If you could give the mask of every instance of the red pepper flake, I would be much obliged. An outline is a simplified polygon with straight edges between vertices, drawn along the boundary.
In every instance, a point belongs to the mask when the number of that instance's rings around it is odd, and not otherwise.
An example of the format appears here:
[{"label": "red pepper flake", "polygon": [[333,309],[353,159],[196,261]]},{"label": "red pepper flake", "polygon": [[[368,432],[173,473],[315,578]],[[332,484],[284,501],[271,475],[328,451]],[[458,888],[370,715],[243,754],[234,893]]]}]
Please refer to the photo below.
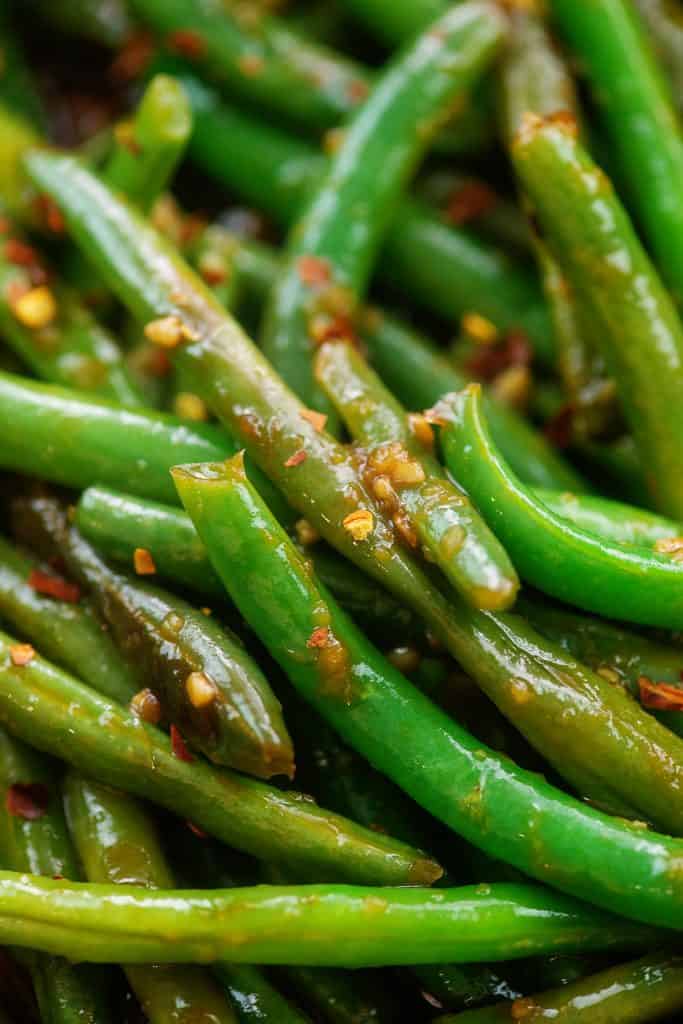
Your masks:
[{"label": "red pepper flake", "polygon": [[12,225],[9,219],[0,215],[0,234],[7,234],[11,229]]},{"label": "red pepper flake", "polygon": [[225,282],[228,278],[228,274],[225,267],[216,264],[216,265],[207,262],[200,265],[200,274],[204,281],[211,286],[216,286]]},{"label": "red pepper flake", "polygon": [[28,585],[37,592],[68,603],[77,603],[80,599],[80,590],[78,585],[69,582],[60,577],[45,573],[37,569],[33,569],[28,578]]},{"label": "red pepper flake", "polygon": [[478,346],[466,363],[466,368],[479,379],[488,381],[496,378],[499,374],[512,367],[529,366],[532,360],[533,351],[527,336],[523,331],[514,329],[507,332],[499,343]]},{"label": "red pepper flake", "polygon": [[286,460],[283,464],[286,468],[290,468],[298,466],[306,460],[307,454],[304,449],[299,449]]},{"label": "red pepper flake", "polygon": [[110,66],[109,71],[112,78],[118,81],[128,82],[139,77],[143,73],[150,62],[154,53],[154,45],[151,33],[141,31],[132,34],[128,38]]},{"label": "red pepper flake", "polygon": [[306,644],[308,648],[324,648],[329,645],[330,632],[328,627],[316,627],[308,639]]},{"label": "red pepper flake", "polygon": [[30,821],[40,819],[46,812],[49,804],[50,794],[46,785],[39,783],[15,783],[8,788],[6,795],[6,809],[13,816]]},{"label": "red pepper flake", "polygon": [[495,192],[485,183],[473,180],[464,183],[449,196],[443,215],[445,222],[458,226],[469,223],[479,218],[496,206],[498,198]]},{"label": "red pepper flake", "polygon": [[325,427],[327,420],[327,415],[310,409],[302,409],[301,414],[302,418],[309,422],[314,428],[316,432],[321,432]]},{"label": "red pepper flake", "polygon": [[571,403],[567,403],[544,425],[543,432],[547,439],[556,447],[562,449],[569,447],[571,443],[573,435],[573,424],[575,413],[575,406]]},{"label": "red pepper flake", "polygon": [[316,345],[322,345],[324,342],[342,340],[349,343],[355,343],[356,339],[354,327],[350,318],[342,315],[330,316],[326,314],[319,314],[312,317],[309,326],[309,333],[312,340]]},{"label": "red pepper flake", "polygon": [[180,732],[174,724],[170,724],[170,736],[173,755],[180,760],[191,764],[195,759],[188,749]]},{"label": "red pepper flake", "polygon": [[683,689],[667,683],[655,683],[645,676],[640,676],[638,680],[640,699],[643,706],[647,708],[668,711],[683,710]]},{"label": "red pepper flake", "polygon": [[354,79],[347,85],[347,95],[352,103],[359,103],[365,100],[369,93],[369,86],[363,79]]},{"label": "red pepper flake", "polygon": [[188,820],[186,823],[187,827],[197,836],[202,839],[206,839],[208,834],[199,827],[192,822]]},{"label": "red pepper flake", "polygon": [[197,59],[202,57],[206,53],[207,45],[203,36],[195,30],[191,29],[180,29],[169,34],[166,38],[166,44],[170,50],[190,59]]},{"label": "red pepper flake", "polygon": [[64,217],[56,204],[49,196],[43,195],[39,195],[36,200],[37,207],[39,216],[49,231],[55,234],[63,234],[66,228]]},{"label": "red pepper flake", "polygon": [[149,550],[142,548],[135,548],[133,558],[134,568],[137,575],[151,575],[156,573],[156,566]]},{"label": "red pepper flake", "polygon": [[240,71],[247,77],[255,77],[261,74],[264,68],[264,59],[257,54],[254,53],[242,55],[238,60],[237,65]]},{"label": "red pepper flake", "polygon": [[21,266],[32,266],[38,262],[38,256],[36,251],[33,247],[18,239],[10,238],[5,243],[3,249],[4,256],[7,261],[13,264]]},{"label": "red pepper flake", "polygon": [[15,644],[9,647],[10,659],[13,665],[18,666],[23,666],[29,663],[35,656],[35,649],[29,644],[25,643],[23,644]]},{"label": "red pepper flake", "polygon": [[297,262],[297,269],[299,277],[302,283],[312,286],[327,284],[331,278],[331,271],[329,261],[310,255],[304,255],[299,258]]}]

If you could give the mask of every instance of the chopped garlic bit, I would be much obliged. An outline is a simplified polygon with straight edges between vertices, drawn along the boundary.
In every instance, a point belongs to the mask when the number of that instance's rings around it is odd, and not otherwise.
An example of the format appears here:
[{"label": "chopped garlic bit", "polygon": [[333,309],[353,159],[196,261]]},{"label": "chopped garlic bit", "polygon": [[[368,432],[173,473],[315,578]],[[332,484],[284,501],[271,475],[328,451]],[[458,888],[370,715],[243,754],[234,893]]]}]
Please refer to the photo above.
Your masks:
[{"label": "chopped garlic bit", "polygon": [[35,656],[35,651],[31,644],[25,643],[11,645],[9,649],[11,663],[16,666],[23,666],[29,663]]},{"label": "chopped garlic bit", "polygon": [[145,722],[149,724],[158,724],[161,719],[162,711],[160,701],[149,688],[145,688],[133,696],[130,706],[132,712]]},{"label": "chopped garlic bit", "polygon": [[12,311],[17,320],[25,326],[31,329],[39,329],[45,327],[57,317],[57,303],[51,290],[45,286],[39,286],[28,290],[10,300]]},{"label": "chopped garlic bit", "polygon": [[201,709],[209,706],[215,701],[218,695],[218,690],[216,685],[210,677],[201,671],[195,671],[189,674],[185,682],[185,687],[188,698],[193,707],[197,709]]},{"label": "chopped garlic bit", "polygon": [[204,422],[208,420],[209,416],[208,410],[206,404],[198,395],[188,392],[179,392],[176,396],[174,402],[174,410],[177,415],[182,418],[198,422]]},{"label": "chopped garlic bit", "polygon": [[670,537],[668,538],[661,538],[656,541],[654,546],[654,550],[659,553],[669,555],[673,561],[679,562],[683,561],[683,537]]},{"label": "chopped garlic bit", "polygon": [[490,320],[475,312],[470,312],[463,315],[461,322],[461,328],[471,339],[478,343],[485,344],[492,344],[498,339],[498,329]]},{"label": "chopped garlic bit", "polygon": [[355,541],[364,541],[373,532],[374,526],[374,518],[371,510],[359,509],[344,517],[342,524],[345,530],[352,536]]},{"label": "chopped garlic bit", "polygon": [[175,348],[183,342],[197,340],[198,334],[177,315],[173,314],[149,322],[144,329],[144,334],[149,340],[163,348]]}]

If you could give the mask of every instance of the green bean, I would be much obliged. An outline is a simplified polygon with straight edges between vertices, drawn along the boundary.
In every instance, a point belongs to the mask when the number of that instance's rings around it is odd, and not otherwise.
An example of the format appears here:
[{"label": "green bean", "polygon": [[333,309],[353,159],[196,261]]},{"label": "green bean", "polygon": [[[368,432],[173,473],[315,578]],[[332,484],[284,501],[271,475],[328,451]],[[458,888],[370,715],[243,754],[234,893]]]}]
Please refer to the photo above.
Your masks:
[{"label": "green bean", "polygon": [[630,435],[625,435],[612,443],[583,442],[573,445],[572,452],[583,471],[599,485],[600,489],[615,498],[640,506],[652,507],[650,501],[643,471],[633,439]]},{"label": "green bean", "polygon": [[[153,889],[173,889],[174,881],[154,831],[142,807],[133,800],[109,788],[87,780],[71,771],[65,782],[65,806],[70,831],[87,878],[91,882],[138,886]],[[214,1024],[234,1024],[235,1016],[210,973],[202,967],[153,964],[125,967],[128,980],[151,1024],[165,1024],[181,1015],[205,1015]]]},{"label": "green bean", "polygon": [[11,732],[45,752],[56,754],[89,776],[165,806],[231,845],[260,856],[292,863],[313,874],[372,882],[432,882],[441,872],[434,862],[401,843],[369,832],[321,809],[298,794],[288,794],[241,775],[216,768],[200,760],[188,764],[163,733],[110,702],[37,656],[24,666],[13,666],[9,656],[10,640],[0,634],[1,681],[0,719]]},{"label": "green bean", "polygon": [[443,12],[447,0],[414,0],[409,4],[393,4],[384,0],[348,0],[348,6],[354,14],[376,34],[378,38],[393,46],[413,37]]},{"label": "green bean", "polygon": [[112,187],[122,192],[144,210],[148,210],[168,185],[188,143],[192,129],[192,116],[187,97],[180,82],[170,76],[161,74],[155,76],[148,85],[131,123],[120,127],[114,148],[103,171],[103,176]]},{"label": "green bean", "polygon": [[39,130],[45,127],[45,111],[20,45],[11,28],[8,12],[4,9],[0,14],[0,42],[3,58],[0,74],[0,101],[21,116],[25,118]]},{"label": "green bean", "polygon": [[[572,893],[629,914],[672,923],[681,916],[672,910],[674,874],[664,871],[666,881],[661,887],[654,878],[662,878],[664,849],[675,859],[680,844],[660,836],[654,837],[592,810],[485,748],[413,688],[366,640],[313,578],[247,480],[237,458],[226,464],[173,470],[176,483],[230,595],[304,698],[322,714],[344,739],[437,818],[487,852]],[[527,682],[512,677],[512,690],[533,707],[537,702]],[[556,649],[557,683],[567,662]],[[565,716],[557,736],[559,747],[571,723]],[[249,586],[247,581],[270,579],[269,588]],[[578,847],[583,851],[580,869],[570,852]],[[518,656],[511,673],[527,670]],[[603,766],[607,761],[596,748],[592,753]],[[612,851],[608,879],[604,858]],[[432,962],[446,959],[433,950]],[[601,677],[592,677],[589,686],[599,683]],[[634,729],[626,727],[631,744]]]},{"label": "green bean", "polygon": [[[70,841],[61,805],[61,793],[56,781],[55,765],[29,749],[0,729],[0,786],[2,790],[0,805],[0,863],[14,871],[77,880],[81,877],[75,853]],[[53,1024],[75,1024],[79,1020],[95,1024],[115,1021],[114,1014],[108,997],[114,980],[112,972],[69,963],[61,958],[28,951],[21,957],[30,971],[43,1021]]]},{"label": "green bean", "polygon": [[25,639],[33,642],[49,658],[82,678],[95,682],[99,691],[114,700],[125,703],[135,694],[136,687],[130,671],[116,649],[108,634],[102,628],[89,606],[82,602],[74,604],[49,598],[40,594],[29,582],[33,570],[38,569],[35,563],[0,537],[0,618]]},{"label": "green bean", "polygon": [[104,46],[115,47],[122,45],[130,35],[133,27],[125,6],[125,0],[61,0],[56,4],[49,0],[39,0],[38,9],[41,17],[61,30],[77,35]]},{"label": "green bean", "polygon": [[214,970],[221,984],[229,994],[238,1016],[239,1021],[245,1024],[255,1021],[265,1024],[306,1024],[308,1018],[284,998],[275,987],[271,985],[261,972],[248,964],[220,963],[215,966]]},{"label": "green bean", "polygon": [[657,57],[661,62],[670,80],[674,101],[680,113],[683,109],[683,18],[679,4],[673,0],[635,0],[637,8],[651,38]]},{"label": "green bean", "polygon": [[550,8],[563,34],[577,54],[586,70],[600,108],[611,151],[628,192],[629,199],[657,261],[679,304],[683,302],[683,202],[675,183],[683,181],[683,138],[669,90],[656,61],[634,5],[622,0],[551,0]]},{"label": "green bean", "polygon": [[[332,545],[383,584],[427,622],[432,632],[513,722],[578,790],[623,813],[633,813],[631,795],[640,793],[645,818],[651,813],[650,782],[633,787],[632,772],[650,771],[649,757],[624,759],[625,746],[617,741],[612,722],[633,721],[634,709],[599,678],[587,672],[514,616],[484,614],[453,599],[449,602],[409,554],[399,547],[387,523],[379,516],[349,453],[302,415],[302,408],[249,340],[159,235],[130,209],[123,206],[71,157],[36,152],[29,157],[33,176],[56,197],[74,233],[106,275],[116,293],[140,319],[171,315],[198,338],[176,348],[176,359],[192,369],[204,399],[237,435],[296,507]],[[611,751],[596,766],[581,753],[586,743]],[[500,849],[501,860],[514,856],[514,843]],[[569,723],[562,713],[569,704],[575,711]],[[638,719],[638,730],[657,724]]]},{"label": "green bean", "polygon": [[611,1024],[617,1020],[622,1024],[635,1024],[656,1019],[677,1011],[683,1006],[683,963],[680,958],[664,952],[654,952],[636,961],[615,966],[570,984],[529,997],[455,1015],[436,1018],[436,1024],[491,1024],[525,1018],[557,1018],[568,1024]]},{"label": "green bean", "polygon": [[142,888],[56,881],[4,871],[0,873],[0,939],[91,962],[164,963],[205,963],[219,961],[353,967],[409,964],[439,959],[465,962],[563,950],[627,948],[663,939],[660,932],[617,918],[534,885],[496,885],[434,890],[406,887],[381,887],[332,885],[262,886],[241,889],[149,891]]},{"label": "green bean", "polygon": [[[174,503],[177,499],[168,471],[177,461],[188,458],[224,458],[234,453],[237,447],[225,432],[212,425],[186,421],[164,413],[128,408],[74,391],[31,381],[0,371],[0,425],[3,443],[0,453],[0,465],[4,468],[32,474],[53,482],[78,489],[97,483],[130,489],[143,497]],[[269,505],[286,521],[290,515],[283,500],[254,467],[260,486],[265,488]]]},{"label": "green bean", "polygon": [[26,220],[30,222],[35,219],[35,193],[25,173],[22,162],[26,151],[40,142],[40,135],[30,122],[6,106],[0,98],[0,138],[1,142],[0,155],[0,192],[3,210],[22,221]]},{"label": "green bean", "polygon": [[[540,359],[550,364],[553,360],[552,327],[538,283],[528,267],[516,264],[502,248],[482,242],[472,232],[444,223],[440,214],[417,200],[406,198],[401,202],[390,225],[377,266],[379,280],[452,323],[469,311],[476,310],[503,330],[517,328],[527,332]],[[213,95],[175,65],[164,66],[181,77],[193,104],[195,128],[189,149],[191,158],[210,176],[283,225],[290,225],[324,172],[325,160],[315,149],[240,111],[219,103]]]},{"label": "green bean", "polygon": [[398,1020],[403,1016],[409,1019],[408,1015],[412,1009],[405,998],[401,1001],[399,992],[387,990],[389,979],[375,972],[358,970],[351,973],[327,968],[301,966],[276,968],[274,974],[276,979],[282,979],[295,994],[314,1019],[322,1024],[380,1024]]},{"label": "green bean", "polygon": [[379,79],[366,103],[344,131],[343,139],[313,197],[291,231],[286,262],[267,307],[261,347],[275,368],[307,404],[329,413],[333,408],[315,386],[310,363],[317,321],[336,317],[350,319],[368,284],[373,264],[403,191],[449,107],[492,61],[502,39],[504,23],[495,6],[470,2],[449,11],[388,66]]},{"label": "green bean", "polygon": [[683,399],[683,328],[672,303],[635,234],[606,177],[579,146],[568,123],[534,120],[518,136],[513,151],[516,170],[547,234],[548,242],[567,274],[580,300],[594,317],[597,336],[617,385],[624,411],[637,444],[650,491],[658,510],[675,518],[683,517],[682,422],[668,413]]},{"label": "green bean", "polygon": [[680,537],[683,533],[683,524],[632,505],[596,496],[536,488],[534,492],[536,497],[554,513],[568,520],[581,529],[595,534],[610,542],[656,548],[658,540]]},{"label": "green bean", "polygon": [[[318,352],[314,364],[317,379],[337,409],[354,440],[367,448],[367,475],[373,475],[375,495],[387,505],[394,516],[406,515],[430,561],[438,565],[454,588],[474,607],[496,609],[509,607],[516,597],[519,581],[505,551],[488,529],[461,489],[448,480],[435,458],[411,429],[406,413],[357,351],[347,343],[323,343]],[[399,472],[411,473],[408,484],[401,483]]]},{"label": "green bean", "polygon": [[541,498],[524,486],[507,466],[495,447],[480,408],[480,386],[471,384],[466,390],[443,401],[444,430],[443,435],[444,456],[451,471],[463,485],[491,527],[504,543],[524,579],[545,592],[584,609],[634,622],[678,629],[683,625],[683,606],[678,603],[683,570],[671,555],[640,546],[609,542],[606,537],[589,532],[545,506]]},{"label": "green bean", "polygon": [[71,573],[86,587],[120,651],[127,657],[143,688],[150,689],[159,702],[160,717],[179,729],[191,748],[201,751],[209,760],[265,779],[281,773],[293,777],[293,749],[282,716],[281,707],[257,664],[244,649],[238,638],[184,601],[133,576],[113,571],[79,533],[66,525],[66,515],[56,501],[41,499],[33,502],[29,513],[39,520],[38,529],[55,542]]}]

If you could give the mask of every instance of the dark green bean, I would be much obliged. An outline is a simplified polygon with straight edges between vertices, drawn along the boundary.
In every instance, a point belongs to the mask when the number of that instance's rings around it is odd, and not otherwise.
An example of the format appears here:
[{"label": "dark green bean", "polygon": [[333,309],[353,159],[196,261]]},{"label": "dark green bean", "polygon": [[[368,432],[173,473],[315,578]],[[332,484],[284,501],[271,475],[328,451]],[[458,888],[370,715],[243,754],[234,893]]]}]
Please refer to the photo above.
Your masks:
[{"label": "dark green bean", "polygon": [[635,0],[637,8],[650,35],[656,53],[669,77],[673,92],[673,98],[678,108],[679,113],[683,112],[683,13],[677,0]]},{"label": "dark green bean", "polygon": [[257,1021],[263,1024],[307,1024],[308,1018],[284,998],[277,989],[268,982],[263,973],[250,965],[229,963],[220,963],[215,966],[214,970],[219,981],[229,994],[241,1024],[250,1024]]}]

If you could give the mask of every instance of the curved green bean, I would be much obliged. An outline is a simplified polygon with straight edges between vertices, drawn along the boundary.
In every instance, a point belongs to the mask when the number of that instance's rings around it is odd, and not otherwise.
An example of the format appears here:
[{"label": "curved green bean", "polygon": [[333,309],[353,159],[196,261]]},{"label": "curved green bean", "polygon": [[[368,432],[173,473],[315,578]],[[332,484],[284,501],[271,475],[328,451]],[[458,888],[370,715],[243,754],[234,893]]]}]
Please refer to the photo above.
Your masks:
[{"label": "curved green bean", "polygon": [[[683,516],[683,420],[668,413],[683,401],[683,327],[673,304],[634,231],[607,178],[578,144],[571,123],[531,119],[517,137],[512,153],[517,174],[536,211],[548,243],[575,290],[577,299],[595,324],[596,337],[618,389],[619,396],[646,471],[647,485],[658,510],[675,518]],[[581,0],[577,6],[582,9],[587,5]],[[622,126],[624,134],[633,135]]]},{"label": "curved green bean", "polygon": [[466,390],[443,401],[444,429],[442,435],[444,454],[449,467],[509,551],[523,578],[546,593],[579,607],[604,615],[640,623],[678,629],[683,626],[683,567],[669,555],[638,546],[615,543],[579,527],[557,514],[515,477],[496,449],[481,412],[479,385],[470,385]]},{"label": "curved green bean", "polygon": [[[143,497],[175,503],[177,499],[168,470],[181,459],[224,458],[235,453],[236,445],[224,431],[212,425],[187,421],[156,411],[126,408],[113,402],[67,389],[36,382],[0,371],[0,431],[3,441],[0,451],[0,465],[4,468],[35,475],[54,483],[80,489],[96,483],[129,489]],[[268,503],[285,522],[291,516],[284,501],[254,466],[253,471],[266,492]]]},{"label": "curved green bean", "polygon": [[[672,906],[675,870],[663,871],[661,858],[666,847],[674,865],[681,844],[658,835],[648,854],[644,845],[655,837],[588,808],[485,748],[413,688],[365,639],[311,576],[304,563],[249,484],[237,458],[226,464],[200,467],[176,467],[173,477],[228,591],[302,696],[322,714],[344,739],[436,817],[487,852],[576,895],[627,914],[673,924],[681,915]],[[538,702],[530,688],[513,677],[511,690],[531,711]],[[662,785],[662,759],[658,756],[652,762],[657,787]],[[565,718],[557,735],[559,747],[572,721]],[[621,696],[626,718],[634,721],[627,698]],[[269,587],[247,585],[251,579],[270,580]],[[578,844],[582,851],[580,868],[572,854]],[[603,752],[593,748],[593,756],[604,766]],[[632,743],[634,728],[630,721],[624,728]],[[513,672],[523,668],[518,655]],[[615,714],[611,728],[621,727]],[[593,676],[586,688],[601,681]]]},{"label": "curved green bean", "polygon": [[556,951],[626,949],[663,938],[660,932],[617,918],[533,885],[497,885],[435,890],[339,885],[261,886],[236,889],[151,891],[136,887],[55,881],[4,871],[0,873],[0,940],[93,962],[123,960],[129,963],[207,963],[215,961],[354,967],[426,962],[434,958],[463,962],[514,957]]},{"label": "curved green bean", "polygon": [[394,60],[382,74],[365,104],[345,129],[344,136],[309,204],[292,228],[284,268],[273,291],[265,315],[261,346],[272,364],[304,402],[329,413],[333,407],[315,386],[311,365],[317,321],[337,317],[350,321],[368,283],[375,257],[396,210],[401,195],[450,105],[475,81],[495,56],[503,35],[504,22],[495,5],[473,2],[455,6]]},{"label": "curved green bean", "polygon": [[287,793],[236,773],[220,770],[198,759],[189,764],[163,733],[105,699],[37,656],[24,666],[13,666],[9,653],[12,641],[0,634],[0,721],[14,734],[46,752],[55,754],[89,776],[165,806],[232,846],[262,857],[294,864],[315,877],[335,876],[367,882],[430,883],[442,873],[433,861],[404,844],[370,832],[320,808],[297,793]]},{"label": "curved green bean", "polygon": [[[473,606],[492,610],[505,608],[514,603],[520,582],[505,551],[461,490],[447,478],[438,462],[410,428],[408,416],[360,354],[348,342],[323,343],[313,363],[316,378],[337,409],[353,439],[366,448],[367,475],[372,475],[376,496],[390,491],[384,502],[395,517],[404,511],[429,560],[439,566],[452,586]],[[408,484],[401,484],[399,473],[407,468],[414,475]]]},{"label": "curved green bean", "polygon": [[623,1024],[636,1024],[657,1019],[679,1011],[683,1005],[683,962],[680,958],[664,952],[655,952],[635,961],[613,967],[556,989],[494,1006],[436,1018],[435,1024],[492,1024],[526,1018],[562,1019],[563,1024],[613,1024],[616,1020]]},{"label": "curved green bean", "polygon": [[[88,880],[92,882],[131,885],[154,889],[174,889],[174,881],[159,844],[157,836],[142,807],[129,797],[70,772],[65,781],[65,807],[71,835]],[[139,966],[129,965],[124,970],[150,1024],[170,1024],[193,1015],[206,1017],[214,1024],[235,1024],[235,1015],[208,970],[196,966],[153,964]]]},{"label": "curved green bean", "polygon": [[683,138],[668,86],[656,61],[648,38],[634,4],[623,0],[551,0],[550,9],[563,35],[575,51],[587,73],[599,106],[612,153],[628,192],[629,199],[664,277],[668,282],[678,303],[683,303],[683,199],[679,193],[683,179]]},{"label": "curved green bean", "polygon": [[608,541],[621,544],[654,547],[659,540],[683,536],[683,524],[636,506],[598,496],[538,488],[534,488],[534,495],[554,513],[570,521],[579,528],[599,536]]},{"label": "curved green bean", "polygon": [[170,75],[158,74],[150,81],[131,121],[119,127],[114,147],[103,170],[103,176],[112,187],[122,192],[142,209],[147,211],[168,185],[181,158],[192,132],[192,115],[188,99],[181,83]]},{"label": "curved green bean", "polygon": [[[79,880],[81,875],[75,852],[70,840],[61,804],[61,794],[54,763],[34,752],[0,728],[0,861],[4,867],[19,872]],[[22,957],[30,972],[42,1019],[53,1024],[76,1024],[79,1020],[92,1024],[116,1024],[110,998],[114,980],[113,972],[84,965],[74,965],[59,957],[26,951]]]},{"label": "curved green bean", "polygon": [[47,657],[87,681],[91,680],[99,691],[114,700],[127,704],[137,690],[131,672],[88,605],[82,602],[75,604],[54,600],[39,593],[29,582],[31,571],[37,568],[37,564],[0,537],[0,618],[23,638],[33,642]]}]

